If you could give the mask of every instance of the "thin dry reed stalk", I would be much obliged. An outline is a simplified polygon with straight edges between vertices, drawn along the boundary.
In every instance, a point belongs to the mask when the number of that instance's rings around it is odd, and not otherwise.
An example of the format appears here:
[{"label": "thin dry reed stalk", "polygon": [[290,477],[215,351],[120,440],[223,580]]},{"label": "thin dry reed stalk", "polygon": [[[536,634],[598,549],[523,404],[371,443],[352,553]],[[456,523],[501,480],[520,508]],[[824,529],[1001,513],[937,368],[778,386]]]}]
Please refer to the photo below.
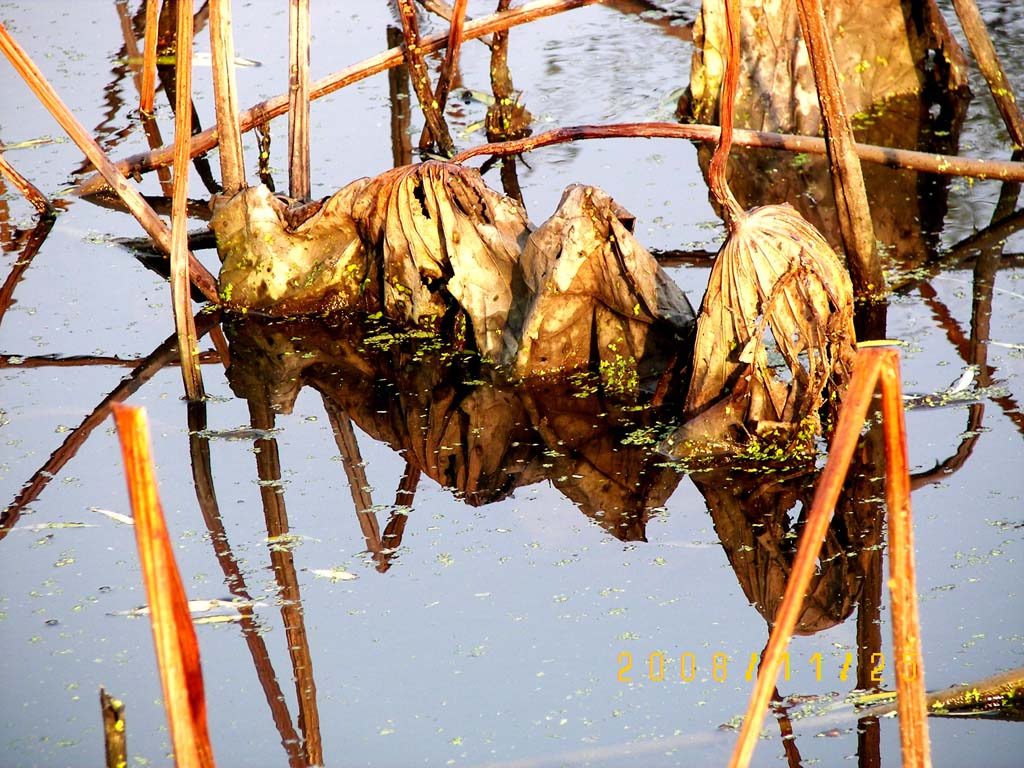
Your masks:
[{"label": "thin dry reed stalk", "polygon": [[[163,251],[169,253],[171,249],[171,234],[169,230],[135,188],[127,182],[89,133],[64,104],[33,61],[13,38],[4,26],[0,23],[0,48],[36,96],[96,168],[108,184],[124,202],[132,214]],[[199,261],[189,254],[190,267],[195,285],[210,301],[217,302],[216,282],[213,277]]]},{"label": "thin dry reed stalk", "polygon": [[211,48],[213,64],[213,77],[220,162],[224,194],[230,196],[245,188],[246,184],[241,136],[238,124],[238,105],[234,62],[235,56],[233,41],[230,0],[211,0],[209,4]]},{"label": "thin dry reed stalk", "polygon": [[289,180],[290,196],[298,200],[308,200],[310,196],[310,148],[309,125],[310,12],[308,0],[289,0]]},{"label": "thin dry reed stalk", "polygon": [[860,161],[856,155],[855,142],[846,107],[844,94],[822,6],[821,0],[798,0],[797,5],[801,29],[810,57],[818,95],[840,232],[855,294],[858,299],[875,300],[886,294],[885,280],[877,251],[872,220]]},{"label": "thin dry reed stalk", "polygon": [[1024,121],[1010,82],[1006,75],[989,36],[984,21],[974,0],[953,0],[954,9],[980,69],[988,84],[993,97],[1010,135],[1011,140],[1017,149],[1024,149]]},{"label": "thin dry reed stalk", "polygon": [[144,37],[144,48],[140,88],[140,112],[146,115],[152,115],[154,110],[159,12],[159,0],[146,0],[145,30]]},{"label": "thin dry reed stalk", "polygon": [[[142,78],[143,56],[139,50],[134,30],[133,23],[128,11],[127,0],[120,0],[115,4],[120,19],[127,57],[133,73],[133,80],[140,96],[143,90]],[[159,147],[164,143],[154,114],[140,111],[140,120],[150,148],[154,149]],[[167,168],[158,169],[158,177],[164,194],[169,197],[172,195],[171,174]]]},{"label": "thin dry reed stalk", "polygon": [[[434,96],[439,112],[443,115],[453,79],[457,70],[465,23],[467,0],[456,0],[450,25],[448,41],[445,51],[445,56],[440,67],[438,81]],[[419,146],[421,151],[429,150],[433,142],[430,127],[425,125],[420,137]]]},{"label": "thin dry reed stalk", "polygon": [[204,391],[198,355],[198,343],[192,313],[189,269],[187,197],[190,163],[188,138],[191,134],[192,116],[191,84],[192,80],[193,16],[192,0],[188,0],[177,5],[176,64],[175,162],[173,182],[171,251],[170,255],[172,304],[182,364],[181,369],[187,398],[194,401],[203,399]]},{"label": "thin dry reed stalk", "polygon": [[425,119],[426,127],[441,153],[447,156],[454,154],[454,146],[441,109],[431,87],[427,66],[423,57],[424,51],[420,38],[415,6],[411,0],[396,0],[405,38],[405,56],[409,67],[412,84]]},{"label": "thin dry reed stalk", "polygon": [[29,181],[18,172],[7,160],[4,154],[2,145],[0,145],[0,171],[23,196],[35,207],[40,214],[47,215],[54,213],[54,209],[50,201]]},{"label": "thin dry reed stalk", "polygon": [[915,593],[910,495],[902,396],[900,391],[898,353],[893,349],[872,348],[859,350],[855,370],[844,399],[829,456],[819,482],[780,606],[730,763],[730,768],[746,768],[753,754],[766,708],[770,702],[783,655],[797,623],[817,560],[857,444],[877,384],[881,381],[886,462],[886,490],[890,537],[889,546],[894,646],[897,659],[897,684],[903,764],[915,768],[930,767],[924,691],[924,671]]},{"label": "thin dry reed stalk", "polygon": [[150,448],[147,418],[144,409],[116,404],[113,411],[118,430],[134,521],[134,526],[143,576],[147,593],[158,663],[176,763],[179,768],[203,768],[215,766],[206,721],[206,706],[198,645],[187,602],[160,504]]}]

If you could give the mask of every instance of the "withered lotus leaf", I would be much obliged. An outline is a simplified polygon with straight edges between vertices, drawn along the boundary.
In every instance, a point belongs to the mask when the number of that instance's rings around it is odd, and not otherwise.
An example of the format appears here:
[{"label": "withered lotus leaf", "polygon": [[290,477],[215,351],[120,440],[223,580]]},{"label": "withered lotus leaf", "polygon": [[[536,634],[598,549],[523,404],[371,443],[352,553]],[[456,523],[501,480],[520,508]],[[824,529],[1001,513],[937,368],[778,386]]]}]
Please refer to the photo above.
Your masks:
[{"label": "withered lotus leaf", "polygon": [[354,201],[352,215],[372,259],[380,263],[382,272],[382,310],[391,319],[432,328],[451,308],[464,312],[479,352],[487,358],[497,359],[502,349],[512,294],[513,273],[530,226],[520,204],[486,187],[477,171],[452,164],[431,161],[398,168],[371,179]]},{"label": "withered lotus leaf", "polygon": [[218,279],[218,290],[225,306],[246,311],[256,311],[277,316],[304,314],[348,308],[372,308],[375,303],[371,275],[373,264],[369,261],[350,214],[353,196],[369,182],[361,178],[343,188],[327,200],[307,218],[298,222],[287,201],[274,196],[264,184],[248,188],[229,198],[216,200],[210,226],[215,235],[222,264]]},{"label": "withered lotus leaf", "polygon": [[753,437],[769,436],[781,443],[799,433],[808,436],[820,429],[819,413],[829,393],[840,397],[851,376],[854,344],[852,285],[844,267],[824,238],[788,205],[759,207],[739,218],[716,260],[698,318],[692,374],[685,405],[685,416],[690,419],[662,446],[668,453],[680,457],[698,453],[731,453],[739,450]]},{"label": "withered lotus leaf", "polygon": [[651,328],[659,322],[683,335],[692,329],[693,312],[684,294],[631,234],[632,217],[600,189],[575,184],[567,189],[555,214],[529,237],[521,259],[522,277],[529,301],[520,307],[524,315],[511,318],[509,330],[521,338],[514,365],[519,376],[546,375],[585,369],[595,360],[606,385],[625,392],[636,390],[639,363],[652,341]]}]

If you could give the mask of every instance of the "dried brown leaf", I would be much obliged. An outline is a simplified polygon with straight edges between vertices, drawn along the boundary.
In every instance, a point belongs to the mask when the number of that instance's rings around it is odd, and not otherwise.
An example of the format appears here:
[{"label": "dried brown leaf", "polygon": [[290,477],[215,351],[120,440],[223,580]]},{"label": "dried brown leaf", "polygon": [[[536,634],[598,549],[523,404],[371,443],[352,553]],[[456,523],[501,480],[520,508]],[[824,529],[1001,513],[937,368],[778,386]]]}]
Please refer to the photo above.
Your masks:
[{"label": "dried brown leaf", "polygon": [[382,309],[389,318],[432,328],[453,308],[464,312],[479,352],[489,359],[497,359],[502,349],[508,313],[513,300],[512,277],[523,243],[530,229],[524,210],[514,201],[486,187],[477,171],[457,165],[434,161],[398,168],[374,178],[360,193],[351,211],[371,257],[382,266]]},{"label": "dried brown leaf", "polygon": [[698,320],[692,376],[684,411],[692,421],[681,428],[666,447],[674,455],[737,451],[751,436],[772,433],[783,440],[799,429],[819,428],[818,415],[827,393],[842,394],[851,373],[854,344],[852,287],[845,268],[822,236],[788,205],[757,208],[740,218],[714,264]]},{"label": "dried brown leaf", "polygon": [[530,236],[522,255],[522,274],[528,301],[517,308],[523,316],[510,318],[510,332],[522,339],[515,360],[516,374],[523,378],[586,369],[596,360],[606,384],[623,391],[635,391],[638,378],[638,363],[651,347],[653,326],[663,324],[670,340],[673,333],[688,334],[693,324],[693,312],[686,297],[628,230],[633,218],[602,190],[575,184],[567,189],[557,212]]}]

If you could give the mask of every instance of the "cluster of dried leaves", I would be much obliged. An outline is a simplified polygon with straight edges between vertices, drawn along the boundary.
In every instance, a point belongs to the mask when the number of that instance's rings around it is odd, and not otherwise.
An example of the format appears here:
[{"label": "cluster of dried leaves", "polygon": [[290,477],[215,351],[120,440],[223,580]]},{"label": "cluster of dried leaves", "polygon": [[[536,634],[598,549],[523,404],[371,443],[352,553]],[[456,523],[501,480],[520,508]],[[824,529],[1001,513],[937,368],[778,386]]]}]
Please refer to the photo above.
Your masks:
[{"label": "cluster of dried leaves", "polygon": [[519,203],[488,188],[475,170],[433,160],[353,182],[323,202],[298,207],[258,186],[217,202],[211,223],[223,263],[218,286],[225,304],[238,310],[280,317],[354,309],[441,335],[522,380],[590,370],[597,373],[605,390],[627,398],[638,396],[642,383],[663,380],[666,369],[694,344],[693,375],[684,412],[690,420],[662,448],[673,456],[737,452],[754,437],[790,440],[796,430],[813,435],[826,392],[840,391],[848,377],[853,350],[852,293],[844,266],[813,228],[786,207],[763,208],[742,219],[714,266],[698,323],[686,296],[632,235],[633,217],[600,189],[578,185],[568,187],[555,214],[535,229]]},{"label": "cluster of dried leaves", "polygon": [[614,388],[635,394],[640,362],[652,348],[671,349],[692,335],[694,315],[687,298],[631,234],[633,217],[599,189],[577,185],[568,189],[556,214],[535,230],[519,203],[486,187],[477,171],[453,164],[429,161],[353,182],[319,205],[297,207],[257,186],[216,202],[212,224],[222,262],[218,288],[227,307],[277,316],[318,313],[344,309],[360,310],[433,331],[445,331],[496,364],[510,366],[515,378],[567,373],[596,366]]}]

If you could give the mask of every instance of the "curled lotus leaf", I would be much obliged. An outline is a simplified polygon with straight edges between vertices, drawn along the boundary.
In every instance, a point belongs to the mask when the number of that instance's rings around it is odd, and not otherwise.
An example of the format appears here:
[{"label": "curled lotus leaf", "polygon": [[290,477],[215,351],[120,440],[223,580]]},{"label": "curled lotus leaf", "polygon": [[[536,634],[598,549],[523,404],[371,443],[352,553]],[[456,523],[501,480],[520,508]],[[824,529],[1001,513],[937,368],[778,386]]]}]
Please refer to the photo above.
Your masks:
[{"label": "curled lotus leaf", "polygon": [[497,360],[503,345],[508,314],[513,298],[513,274],[530,227],[521,205],[487,187],[476,170],[446,163],[432,161],[398,168],[380,175],[365,186],[354,201],[352,213],[371,258],[380,264],[382,309],[391,319],[433,328],[453,309],[467,320],[467,337],[471,335],[481,355]]},{"label": "curled lotus leaf", "polygon": [[825,239],[788,205],[759,207],[740,218],[716,259],[698,318],[691,379],[684,408],[688,421],[662,447],[673,456],[739,452],[754,437],[769,437],[776,442],[785,442],[798,434],[809,436],[820,430],[820,413],[830,393],[841,398],[851,375],[855,344],[852,286],[847,271]]},{"label": "curled lotus leaf", "polygon": [[600,189],[575,184],[567,189],[555,214],[529,236],[521,261],[523,283],[529,301],[517,308],[523,315],[510,318],[510,331],[522,339],[514,362],[518,376],[548,375],[589,368],[596,359],[605,384],[624,392],[635,391],[639,375],[638,364],[654,346],[672,345],[672,335],[688,335],[692,329],[693,311],[684,294],[633,236],[630,230],[634,218]]},{"label": "curled lotus leaf", "polygon": [[369,261],[350,214],[353,196],[368,183],[365,178],[348,185],[319,205],[315,204],[297,209],[262,185],[247,188],[229,198],[216,200],[210,226],[215,235],[222,264],[218,279],[218,290],[226,306],[246,311],[256,311],[277,316],[305,314],[351,308],[371,309],[375,306],[373,264]]}]

